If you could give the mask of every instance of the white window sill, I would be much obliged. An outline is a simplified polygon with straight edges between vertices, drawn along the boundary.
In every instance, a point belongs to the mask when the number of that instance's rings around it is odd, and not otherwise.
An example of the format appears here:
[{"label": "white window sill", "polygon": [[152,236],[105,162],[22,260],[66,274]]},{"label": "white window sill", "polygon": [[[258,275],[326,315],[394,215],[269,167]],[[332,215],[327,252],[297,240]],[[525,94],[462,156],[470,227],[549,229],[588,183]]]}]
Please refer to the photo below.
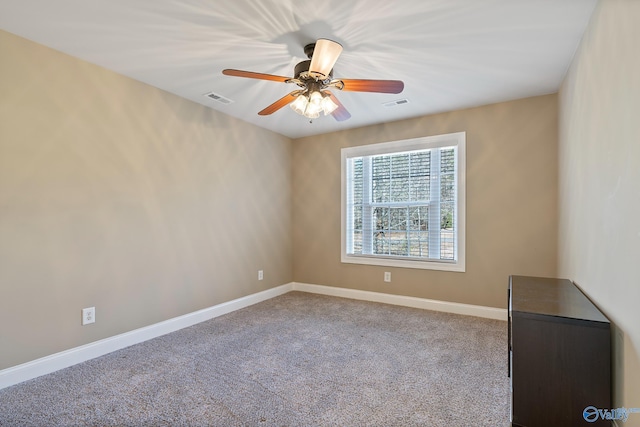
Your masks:
[{"label": "white window sill", "polygon": [[465,272],[465,263],[459,260],[456,262],[449,262],[427,261],[411,259],[392,258],[388,258],[377,256],[355,255],[345,255],[343,254],[341,258],[342,263],[362,264],[367,265],[384,266],[404,268],[423,269],[458,272]]}]

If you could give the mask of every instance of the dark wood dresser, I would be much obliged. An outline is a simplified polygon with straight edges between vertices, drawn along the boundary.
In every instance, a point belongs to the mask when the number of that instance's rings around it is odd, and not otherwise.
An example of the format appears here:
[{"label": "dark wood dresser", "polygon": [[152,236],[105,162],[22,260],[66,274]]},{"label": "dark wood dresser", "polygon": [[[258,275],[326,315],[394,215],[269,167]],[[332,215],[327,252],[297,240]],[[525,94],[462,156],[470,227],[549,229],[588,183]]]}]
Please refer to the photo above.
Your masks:
[{"label": "dark wood dresser", "polygon": [[601,409],[611,409],[611,331],[610,322],[584,294],[569,280],[520,276],[511,276],[509,280],[508,304],[509,374],[511,381],[511,416],[512,426],[533,427],[610,426],[610,421],[599,419],[594,422],[587,422],[583,415],[584,409],[591,406]]}]

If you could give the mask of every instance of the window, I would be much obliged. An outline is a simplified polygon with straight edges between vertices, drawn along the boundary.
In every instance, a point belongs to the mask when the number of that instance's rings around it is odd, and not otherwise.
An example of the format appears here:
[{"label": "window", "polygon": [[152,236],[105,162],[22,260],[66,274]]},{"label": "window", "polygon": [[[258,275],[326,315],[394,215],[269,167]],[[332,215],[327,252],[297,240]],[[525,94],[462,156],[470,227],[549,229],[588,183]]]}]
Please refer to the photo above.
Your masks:
[{"label": "window", "polygon": [[450,134],[348,148],[342,149],[342,262],[390,266],[458,271],[465,271],[464,249],[465,213],[465,132]]}]

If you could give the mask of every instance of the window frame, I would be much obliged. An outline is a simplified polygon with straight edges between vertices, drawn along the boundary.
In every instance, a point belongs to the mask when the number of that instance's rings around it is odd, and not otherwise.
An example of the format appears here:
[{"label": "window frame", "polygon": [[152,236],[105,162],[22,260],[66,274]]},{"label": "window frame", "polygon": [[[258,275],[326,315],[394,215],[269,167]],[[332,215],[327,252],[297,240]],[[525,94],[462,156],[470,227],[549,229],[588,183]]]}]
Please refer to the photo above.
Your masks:
[{"label": "window frame", "polygon": [[[346,263],[435,270],[458,272],[465,272],[465,267],[466,201],[466,187],[465,183],[466,173],[466,131],[454,133],[372,144],[342,148],[341,153],[341,262]],[[456,208],[455,225],[457,241],[455,259],[451,261],[428,259],[419,259],[393,255],[347,254],[347,184],[347,171],[348,159],[356,157],[382,155],[389,155],[418,150],[441,148],[456,146],[457,157],[456,182]]]}]

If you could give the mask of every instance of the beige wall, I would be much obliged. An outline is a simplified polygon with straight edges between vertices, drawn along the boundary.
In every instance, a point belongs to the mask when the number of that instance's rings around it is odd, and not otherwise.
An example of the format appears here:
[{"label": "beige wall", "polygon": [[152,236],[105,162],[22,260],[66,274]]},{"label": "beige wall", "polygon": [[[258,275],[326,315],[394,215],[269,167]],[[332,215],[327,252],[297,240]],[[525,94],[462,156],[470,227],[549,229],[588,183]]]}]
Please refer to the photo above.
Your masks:
[{"label": "beige wall", "polygon": [[[0,32],[0,295],[0,369],[280,285],[291,282],[291,140],[159,90],[6,33]],[[81,308],[96,306],[97,324],[80,327]],[[257,282],[257,269],[265,269],[265,281]]]},{"label": "beige wall", "polygon": [[[616,334],[614,401],[615,406],[640,407],[640,112],[640,58],[638,47],[640,39],[640,2],[629,0],[607,0],[600,3],[596,10],[560,92],[560,193],[559,272],[577,282],[615,323],[623,336]],[[640,414],[633,414],[624,426],[640,426]]]},{"label": "beige wall", "polygon": [[[294,280],[300,282],[357,289],[479,305],[505,308],[508,278],[510,274],[556,276],[557,241],[557,95],[548,95],[475,108],[295,140],[293,146],[293,198]],[[467,165],[466,273],[343,264],[340,260],[340,149],[345,147],[455,132],[466,131]],[[392,271],[392,283],[383,282],[383,271]]]}]

